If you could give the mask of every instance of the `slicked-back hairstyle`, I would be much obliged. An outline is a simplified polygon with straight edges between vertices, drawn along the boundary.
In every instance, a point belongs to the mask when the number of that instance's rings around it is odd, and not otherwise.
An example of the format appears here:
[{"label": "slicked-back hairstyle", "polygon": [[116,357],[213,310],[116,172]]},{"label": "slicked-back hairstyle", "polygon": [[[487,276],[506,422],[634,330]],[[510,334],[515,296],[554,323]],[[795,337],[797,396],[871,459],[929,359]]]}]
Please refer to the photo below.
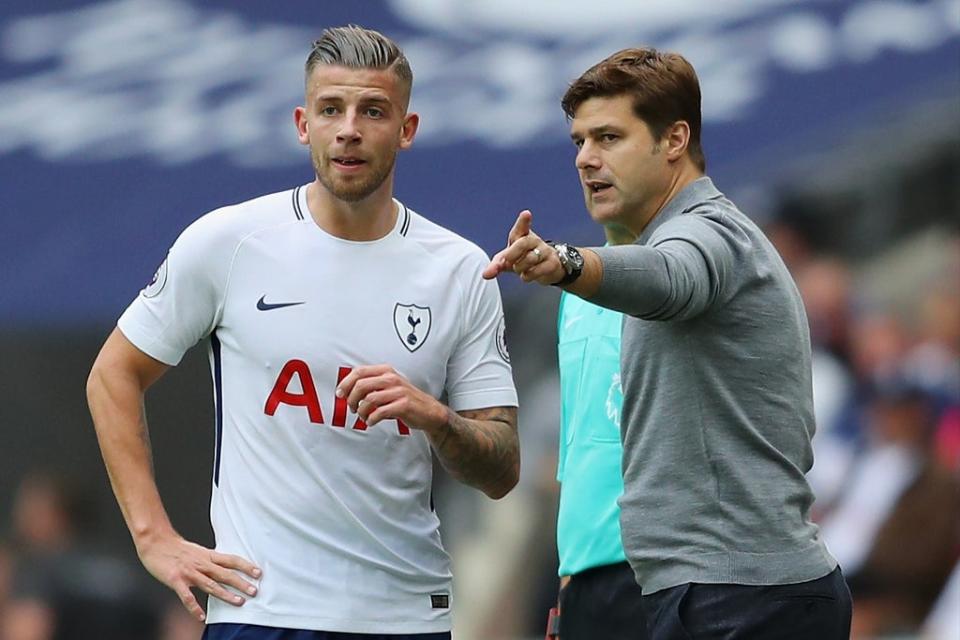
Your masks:
[{"label": "slicked-back hairstyle", "polygon": [[376,31],[350,24],[346,26],[325,29],[320,38],[313,43],[311,51],[305,63],[305,74],[307,81],[316,66],[322,64],[341,66],[359,69],[391,69],[404,85],[408,96],[412,85],[413,75],[409,62],[396,42]]},{"label": "slicked-back hairstyle", "polygon": [[617,52],[590,68],[571,84],[560,102],[567,117],[572,119],[580,106],[589,98],[628,95],[632,97],[634,114],[648,125],[655,139],[660,140],[670,125],[681,120],[686,121],[691,129],[687,152],[701,171],[705,171],[706,162],[701,143],[701,94],[698,78],[691,64],[682,56],[676,53],[660,52],[653,48],[631,48]]}]

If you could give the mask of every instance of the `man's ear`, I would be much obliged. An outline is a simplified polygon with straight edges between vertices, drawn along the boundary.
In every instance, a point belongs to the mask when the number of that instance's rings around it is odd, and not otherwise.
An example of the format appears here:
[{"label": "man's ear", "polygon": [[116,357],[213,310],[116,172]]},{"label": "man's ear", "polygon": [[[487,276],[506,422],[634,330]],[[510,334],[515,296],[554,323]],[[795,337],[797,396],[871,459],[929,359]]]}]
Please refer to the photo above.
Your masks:
[{"label": "man's ear", "polygon": [[401,130],[400,144],[399,145],[400,149],[408,149],[412,146],[419,124],[419,115],[416,113],[408,113],[404,118]]},{"label": "man's ear", "polygon": [[690,138],[690,128],[688,123],[683,120],[675,122],[667,128],[662,138],[661,145],[666,154],[669,161],[675,161],[680,159],[686,153]]},{"label": "man's ear", "polygon": [[309,140],[308,129],[309,127],[305,109],[303,106],[299,106],[294,109],[293,117],[297,132],[299,142],[303,145],[309,145]]}]

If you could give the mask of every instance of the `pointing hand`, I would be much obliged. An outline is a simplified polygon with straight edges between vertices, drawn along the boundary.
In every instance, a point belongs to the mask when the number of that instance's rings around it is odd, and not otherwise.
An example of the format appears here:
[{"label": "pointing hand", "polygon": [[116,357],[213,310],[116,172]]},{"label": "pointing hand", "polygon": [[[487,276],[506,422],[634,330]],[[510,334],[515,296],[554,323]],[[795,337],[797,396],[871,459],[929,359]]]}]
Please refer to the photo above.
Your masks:
[{"label": "pointing hand", "polygon": [[543,285],[552,285],[561,280],[566,273],[555,251],[532,230],[532,213],[528,210],[523,210],[519,215],[508,236],[508,244],[506,248],[495,255],[481,275],[486,279],[492,279],[509,269],[518,274],[524,282],[536,282]]}]

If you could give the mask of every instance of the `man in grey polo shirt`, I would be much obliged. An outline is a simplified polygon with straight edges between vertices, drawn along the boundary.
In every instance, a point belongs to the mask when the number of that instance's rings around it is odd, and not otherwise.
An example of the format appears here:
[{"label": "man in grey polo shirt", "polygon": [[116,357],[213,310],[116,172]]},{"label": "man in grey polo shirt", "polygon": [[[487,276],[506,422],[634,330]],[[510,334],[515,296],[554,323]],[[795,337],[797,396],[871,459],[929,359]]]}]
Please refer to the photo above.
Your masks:
[{"label": "man in grey polo shirt", "polygon": [[490,278],[511,269],[527,282],[558,286],[593,303],[624,313],[621,368],[624,397],[621,432],[624,448],[621,528],[626,554],[642,590],[652,638],[848,638],[851,610],[849,590],[808,515],[814,498],[804,476],[813,463],[810,442],[814,431],[809,333],[801,298],[784,264],[765,235],[705,177],[705,161],[700,142],[700,88],[694,69],[681,55],[629,48],[598,63],[573,83],[562,100],[577,151],[576,164],[592,220],[609,227],[618,225],[638,238],[635,244],[582,250],[545,241],[531,231],[532,213],[522,211],[509,235],[507,248],[494,257],[483,276]]}]

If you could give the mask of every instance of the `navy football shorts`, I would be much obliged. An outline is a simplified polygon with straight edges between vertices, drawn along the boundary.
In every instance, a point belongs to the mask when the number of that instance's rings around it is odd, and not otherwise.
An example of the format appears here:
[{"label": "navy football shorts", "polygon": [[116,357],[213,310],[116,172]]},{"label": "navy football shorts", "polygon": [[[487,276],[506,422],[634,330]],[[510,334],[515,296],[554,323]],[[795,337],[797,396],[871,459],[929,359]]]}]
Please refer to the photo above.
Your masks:
[{"label": "navy football shorts", "polygon": [[202,637],[203,640],[451,640],[450,632],[419,634],[365,634],[288,629],[245,624],[221,623],[207,625]]}]

